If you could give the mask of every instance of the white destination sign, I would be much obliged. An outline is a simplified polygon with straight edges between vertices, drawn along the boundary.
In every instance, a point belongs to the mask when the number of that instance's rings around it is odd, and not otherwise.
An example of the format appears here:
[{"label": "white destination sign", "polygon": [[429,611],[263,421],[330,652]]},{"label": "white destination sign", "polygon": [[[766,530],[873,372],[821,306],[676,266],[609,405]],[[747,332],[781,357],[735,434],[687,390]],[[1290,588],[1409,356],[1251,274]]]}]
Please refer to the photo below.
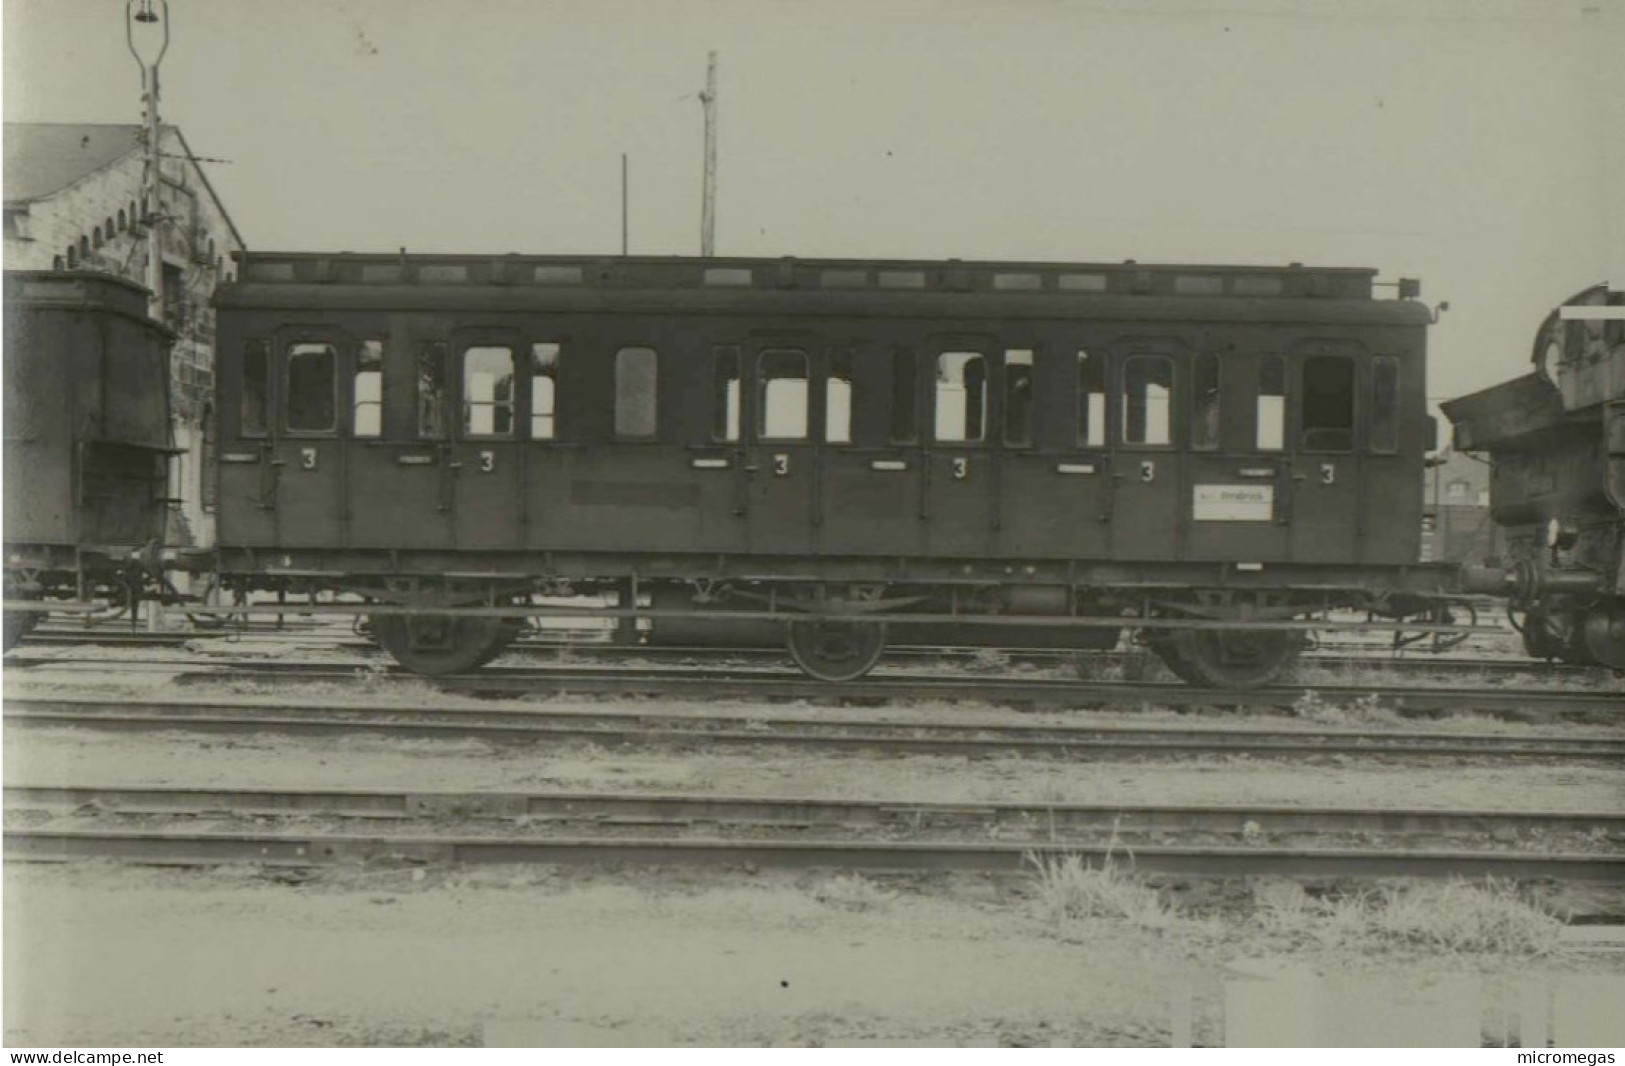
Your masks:
[{"label": "white destination sign", "polygon": [[1193,518],[1197,521],[1244,521],[1267,522],[1273,519],[1274,488],[1270,485],[1246,484],[1197,484],[1193,491]]}]

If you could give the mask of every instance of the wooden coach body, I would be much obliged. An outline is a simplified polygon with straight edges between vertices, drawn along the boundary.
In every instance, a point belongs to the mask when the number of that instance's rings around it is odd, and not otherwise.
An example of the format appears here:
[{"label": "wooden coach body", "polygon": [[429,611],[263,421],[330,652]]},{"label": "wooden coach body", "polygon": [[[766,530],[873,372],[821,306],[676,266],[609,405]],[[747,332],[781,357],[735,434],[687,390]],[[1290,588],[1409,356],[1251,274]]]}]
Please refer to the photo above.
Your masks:
[{"label": "wooden coach body", "polygon": [[580,556],[692,557],[707,574],[842,574],[841,562],[1133,564],[1149,580],[1161,564],[1258,563],[1312,581],[1315,567],[1406,567],[1417,560],[1420,531],[1419,471],[1430,439],[1424,399],[1426,310],[1411,301],[1373,300],[1370,270],[841,261],[320,256],[251,254],[219,297],[219,544],[226,567],[441,573],[466,568],[532,574]]}]

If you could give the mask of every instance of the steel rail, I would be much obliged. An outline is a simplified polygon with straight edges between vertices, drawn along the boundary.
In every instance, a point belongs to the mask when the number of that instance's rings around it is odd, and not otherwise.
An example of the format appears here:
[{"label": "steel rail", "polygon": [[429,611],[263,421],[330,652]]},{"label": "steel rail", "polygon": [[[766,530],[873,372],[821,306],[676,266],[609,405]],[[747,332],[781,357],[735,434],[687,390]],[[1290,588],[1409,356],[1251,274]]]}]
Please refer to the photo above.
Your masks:
[{"label": "steel rail", "polygon": [[301,790],[147,786],[4,786],[4,809],[132,815],[178,815],[251,814],[260,816],[325,814],[350,819],[486,818],[597,824],[690,826],[701,822],[754,827],[940,830],[947,828],[1038,828],[1047,832],[1108,831],[1116,835],[1181,832],[1265,838],[1277,834],[1378,833],[1443,836],[1542,833],[1582,834],[1625,844],[1625,812],[1538,811],[1410,808],[1351,808],[1246,804],[1156,805],[917,801],[667,793],[402,791],[361,789]]},{"label": "steel rail", "polygon": [[562,618],[761,622],[785,623],[816,619],[903,624],[986,624],[1018,629],[1047,627],[1182,630],[1215,630],[1381,632],[1506,635],[1510,629],[1500,624],[1479,625],[1407,621],[1373,622],[1286,619],[1269,621],[1131,617],[1112,615],[978,615],[958,613],[904,613],[888,611],[838,610],[820,611],[786,608],[779,610],[683,610],[639,607],[579,607],[532,605],[425,608],[382,604],[256,604],[233,606],[186,606],[185,613],[199,615],[389,616],[434,613],[446,616],[481,618]]},{"label": "steel rail", "polygon": [[[242,633],[214,631],[159,633],[133,632],[33,632],[22,638],[21,647],[67,647],[126,646],[171,648],[197,640],[230,646],[239,639],[262,643],[268,640],[294,647],[327,647],[348,652],[379,653],[377,646],[350,633],[281,632],[267,629]],[[1298,661],[1309,667],[1373,667],[1408,672],[1605,676],[1608,668],[1529,659],[1447,657],[1417,653],[1399,655],[1385,645],[1363,653],[1308,651]],[[579,655],[594,659],[657,660],[681,659],[742,660],[781,664],[787,659],[784,648],[662,645],[621,645],[602,640],[574,641],[521,638],[504,650],[504,657],[544,657],[550,654]],[[885,660],[894,663],[937,659],[951,662],[973,658],[982,651],[1005,655],[1013,659],[1045,662],[1069,669],[1078,650],[1012,647],[983,649],[961,646],[901,646],[887,647]],[[12,655],[7,662],[18,666],[56,665],[67,660]],[[1124,660],[1123,652],[1080,652],[1104,667]],[[178,665],[198,662],[194,659],[146,660]],[[114,665],[123,665],[119,660],[105,660]]]},{"label": "steel rail", "polygon": [[[1377,707],[1403,713],[1470,711],[1528,718],[1582,712],[1618,715],[1625,706],[1625,693],[1536,689],[1374,686],[1370,685],[1278,685],[1255,689],[1206,689],[1182,683],[971,677],[873,675],[850,682],[832,683],[809,678],[788,668],[761,667],[720,670],[656,668],[633,671],[571,665],[484,668],[478,673],[430,678],[390,669],[386,674],[433,684],[444,691],[472,695],[545,694],[674,696],[703,699],[834,700],[926,700],[1072,708],[1151,705],[1164,707],[1285,708],[1311,696],[1332,703],[1376,700]],[[275,684],[294,679],[303,682],[353,680],[366,665],[258,663],[229,675],[231,679]],[[222,674],[182,673],[175,678],[180,683],[219,681]]]},{"label": "steel rail", "polygon": [[17,828],[4,831],[5,861],[56,862],[95,858],[161,865],[209,865],[245,862],[261,866],[308,867],[349,863],[427,864],[544,863],[554,864],[669,863],[913,871],[1019,871],[1049,856],[1077,856],[1093,865],[1114,862],[1145,874],[1186,877],[1282,876],[1355,878],[1450,877],[1618,882],[1625,877],[1625,857],[1613,854],[1446,850],[1382,850],[1148,845],[1128,851],[1116,844],[1054,846],[1036,842],[905,842],[675,838],[488,836],[154,831],[150,830]]},{"label": "steel rail", "polygon": [[18,698],[5,703],[5,728],[72,727],[131,733],[174,731],[235,735],[264,733],[321,737],[361,733],[408,738],[480,739],[501,742],[571,741],[610,745],[666,745],[727,747],[779,745],[818,750],[957,755],[1038,755],[1054,757],[1115,757],[1180,754],[1333,755],[1616,760],[1625,757],[1625,738],[1618,735],[1533,736],[1445,731],[1239,728],[1227,726],[1084,724],[1044,725],[993,721],[959,722],[839,720],[759,713],[671,712],[634,708],[425,708],[408,704],[333,705],[324,707],[256,701]]}]

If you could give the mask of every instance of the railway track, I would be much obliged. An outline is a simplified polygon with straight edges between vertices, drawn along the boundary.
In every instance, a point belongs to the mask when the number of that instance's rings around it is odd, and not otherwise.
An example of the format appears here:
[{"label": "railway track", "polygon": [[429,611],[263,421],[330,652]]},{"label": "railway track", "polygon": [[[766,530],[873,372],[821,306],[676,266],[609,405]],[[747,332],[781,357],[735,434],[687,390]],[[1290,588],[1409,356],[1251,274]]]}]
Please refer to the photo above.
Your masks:
[{"label": "railway track", "polygon": [[1571,718],[1599,722],[1618,721],[1625,695],[1611,691],[1337,684],[1287,685],[1247,690],[1204,689],[1182,683],[1103,681],[892,671],[838,684],[815,680],[783,667],[649,667],[633,670],[576,663],[534,666],[488,666],[477,673],[429,679],[392,669],[359,665],[246,662],[221,665],[231,672],[182,672],[173,679],[179,684],[218,683],[223,677],[246,684],[345,683],[367,675],[370,684],[386,686],[394,680],[431,685],[445,692],[478,697],[506,697],[567,694],[626,697],[872,703],[904,701],[979,703],[1021,707],[1075,709],[1114,707],[1214,708],[1263,710],[1289,708],[1309,699],[1325,704],[1363,704],[1404,715],[1470,712],[1531,721]]},{"label": "railway track", "polygon": [[[1124,807],[994,804],[915,804],[910,802],[638,794],[318,792],[153,788],[11,787],[5,789],[7,861],[63,861],[92,857],[171,866],[232,863],[302,867],[349,863],[685,863],[820,866],[882,870],[1017,870],[1046,855],[1077,855],[1093,862],[1126,861],[1140,872],[1183,877],[1273,875],[1300,877],[1483,876],[1610,881],[1625,877],[1625,814],[1223,807]],[[1555,833],[1577,842],[1566,851],[1535,850]],[[1515,842],[1499,851],[1461,846],[1487,837]],[[1325,845],[1342,833],[1362,836],[1362,846]]]},{"label": "railway track", "polygon": [[579,708],[427,708],[373,697],[367,704],[280,703],[261,700],[169,699],[148,701],[52,698],[9,698],[5,708],[5,729],[75,728],[128,733],[173,731],[240,736],[269,734],[320,737],[361,734],[408,739],[468,739],[520,743],[590,743],[603,746],[763,747],[776,745],[811,751],[974,756],[1029,755],[1071,759],[1227,755],[1302,759],[1351,756],[1438,759],[1538,759],[1548,761],[1616,761],[1625,756],[1625,738],[1618,735],[1526,735],[1483,732],[1309,728],[1266,729],[1228,725],[1029,724],[990,719],[948,722],[927,720],[881,721],[712,708],[659,710],[608,704]]},{"label": "railway track", "polygon": [[[377,646],[347,630],[330,627],[284,630],[268,628],[239,631],[142,632],[116,629],[35,631],[23,639],[22,647],[101,647],[180,648],[194,641],[226,647],[241,641],[367,654],[378,653]],[[1584,677],[1607,677],[1607,669],[1528,659],[1440,655],[1436,656],[1412,650],[1400,652],[1381,644],[1354,649],[1340,644],[1333,649],[1306,652],[1300,661],[1306,666],[1331,669],[1373,667],[1405,672]],[[601,631],[589,631],[574,639],[543,637],[520,638],[504,652],[504,659],[568,657],[615,662],[668,661],[756,662],[782,664],[786,653],[778,647],[622,645],[606,641]],[[1073,651],[1019,648],[1000,651],[959,647],[900,646],[887,649],[885,661],[896,664],[927,662],[972,663],[990,654],[1015,661],[1073,669]],[[1087,652],[1084,659],[1092,668],[1106,671],[1143,666],[1144,655],[1115,652]],[[25,653],[9,657],[8,662],[21,666],[37,665],[55,660],[28,657]]]}]

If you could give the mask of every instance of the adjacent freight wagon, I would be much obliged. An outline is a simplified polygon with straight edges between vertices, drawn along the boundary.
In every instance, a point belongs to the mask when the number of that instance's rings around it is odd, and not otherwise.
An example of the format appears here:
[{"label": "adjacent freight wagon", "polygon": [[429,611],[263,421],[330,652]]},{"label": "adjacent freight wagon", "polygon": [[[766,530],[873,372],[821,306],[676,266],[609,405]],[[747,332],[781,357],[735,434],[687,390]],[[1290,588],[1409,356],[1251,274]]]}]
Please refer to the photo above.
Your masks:
[{"label": "adjacent freight wagon", "polygon": [[49,610],[81,610],[99,606],[136,604],[158,573],[169,506],[166,475],[171,448],[168,380],[170,332],[147,316],[147,292],[135,284],[101,273],[6,272],[4,280],[5,348],[4,368],[5,582],[4,647],[9,650]]}]

